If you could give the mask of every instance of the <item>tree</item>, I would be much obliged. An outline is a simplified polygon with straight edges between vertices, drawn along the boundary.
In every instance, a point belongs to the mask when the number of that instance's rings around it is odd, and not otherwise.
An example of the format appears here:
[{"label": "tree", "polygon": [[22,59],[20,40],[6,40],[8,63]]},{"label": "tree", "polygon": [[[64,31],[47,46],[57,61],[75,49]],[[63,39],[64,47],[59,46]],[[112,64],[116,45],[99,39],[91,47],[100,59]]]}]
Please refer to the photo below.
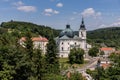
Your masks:
[{"label": "tree", "polygon": [[42,53],[40,49],[36,49],[34,53],[33,60],[34,63],[33,67],[34,65],[33,70],[34,70],[33,73],[34,71],[34,75],[36,79],[37,80],[43,80],[44,74],[45,73],[44,66],[45,66],[44,61],[42,57]]},{"label": "tree", "polygon": [[86,80],[86,78],[82,76],[82,74],[77,72],[73,72],[75,73],[72,73],[70,79],[68,80]]},{"label": "tree", "polygon": [[74,48],[70,50],[69,58],[69,62],[72,64],[75,63],[82,64],[84,61],[84,57],[83,56],[85,53],[83,49],[78,48]]},{"label": "tree", "polygon": [[32,60],[33,52],[33,45],[32,36],[29,30],[28,33],[26,35],[26,39],[25,44],[26,50],[30,59]]},{"label": "tree", "polygon": [[[14,55],[13,51],[14,49],[7,46],[4,46],[0,47],[0,80],[13,80],[13,76],[11,76],[15,74],[15,69],[14,71],[15,66],[14,65],[14,61],[13,57]],[[13,62],[12,63],[12,61],[13,61]]]},{"label": "tree", "polygon": [[59,69],[60,71],[59,66],[59,62],[57,54],[57,48],[56,43],[53,38],[52,36],[49,40],[49,43],[47,45],[47,52],[45,56],[46,66],[47,64],[46,68],[48,73],[60,74],[59,73]]},{"label": "tree", "polygon": [[93,57],[96,57],[99,51],[100,50],[96,47],[92,47],[94,48],[91,48],[88,52],[89,55]]},{"label": "tree", "polygon": [[100,51],[100,55],[103,56],[105,54],[104,51]]}]

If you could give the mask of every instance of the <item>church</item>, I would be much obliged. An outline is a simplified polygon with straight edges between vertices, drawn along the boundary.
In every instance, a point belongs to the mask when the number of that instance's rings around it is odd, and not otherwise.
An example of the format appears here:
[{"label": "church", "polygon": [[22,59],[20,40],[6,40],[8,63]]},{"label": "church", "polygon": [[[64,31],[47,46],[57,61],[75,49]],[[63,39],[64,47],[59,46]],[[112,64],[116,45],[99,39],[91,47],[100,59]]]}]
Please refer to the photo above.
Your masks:
[{"label": "church", "polygon": [[90,47],[91,49],[91,45],[87,44],[86,41],[86,28],[84,23],[84,19],[82,18],[81,24],[79,29],[78,32],[79,33],[76,33],[71,29],[69,24],[67,24],[65,29],[62,31],[61,32],[57,38],[56,36],[56,40],[55,38],[57,44],[58,50],[58,55],[59,57],[63,57],[64,58],[69,56],[70,50],[70,49],[75,48],[82,48],[86,53]]}]

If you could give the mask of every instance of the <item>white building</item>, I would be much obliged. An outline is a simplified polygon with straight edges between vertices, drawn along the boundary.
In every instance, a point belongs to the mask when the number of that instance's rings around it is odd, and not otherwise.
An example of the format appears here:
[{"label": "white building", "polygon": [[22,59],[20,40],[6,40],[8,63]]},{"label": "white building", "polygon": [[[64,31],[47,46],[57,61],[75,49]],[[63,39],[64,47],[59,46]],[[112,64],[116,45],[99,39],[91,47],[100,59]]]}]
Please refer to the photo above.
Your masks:
[{"label": "white building", "polygon": [[86,51],[88,50],[88,46],[90,49],[91,46],[86,43],[86,28],[85,27],[83,18],[82,17],[82,21],[79,29],[77,34],[73,33],[75,32],[70,28],[70,25],[66,25],[66,29],[65,29],[62,31],[61,32],[57,38],[56,37],[56,42],[58,46],[58,48],[59,54],[58,52],[59,56],[60,57],[68,57],[69,53],[70,53],[70,49],[75,47],[76,48],[81,48]]},{"label": "white building", "polygon": [[100,47],[100,52],[103,51],[104,53],[103,57],[107,57],[110,56],[111,53],[115,52],[115,48],[107,47],[102,47],[101,49]]},{"label": "white building", "polygon": [[[36,49],[40,48],[41,49],[43,54],[47,53],[46,52],[48,40],[47,38],[40,36],[38,37],[34,37],[32,38],[33,44],[34,47],[32,48]],[[26,39],[25,37],[22,37],[19,42],[21,46],[22,45],[24,48],[25,46],[24,47]]]}]

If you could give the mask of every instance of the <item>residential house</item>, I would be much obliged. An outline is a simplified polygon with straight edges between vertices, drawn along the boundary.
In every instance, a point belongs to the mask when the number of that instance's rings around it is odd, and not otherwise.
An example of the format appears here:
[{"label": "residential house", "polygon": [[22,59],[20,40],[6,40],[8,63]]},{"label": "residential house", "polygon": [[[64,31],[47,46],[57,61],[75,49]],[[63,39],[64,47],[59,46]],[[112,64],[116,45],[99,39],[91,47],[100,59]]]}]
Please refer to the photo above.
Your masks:
[{"label": "residential house", "polygon": [[115,52],[115,48],[107,47],[103,47],[99,49],[101,50],[99,51],[103,51],[104,53],[104,55],[102,56],[107,57],[112,53]]},{"label": "residential house", "polygon": [[[32,48],[36,49],[40,48],[42,51],[44,55],[46,52],[47,47],[46,49],[47,46],[46,46],[48,42],[48,39],[44,37],[40,36],[38,37],[32,37],[33,45],[34,47]],[[21,46],[22,45],[24,47],[25,47],[24,44],[25,44],[26,38],[24,37],[22,37],[19,42]]]}]

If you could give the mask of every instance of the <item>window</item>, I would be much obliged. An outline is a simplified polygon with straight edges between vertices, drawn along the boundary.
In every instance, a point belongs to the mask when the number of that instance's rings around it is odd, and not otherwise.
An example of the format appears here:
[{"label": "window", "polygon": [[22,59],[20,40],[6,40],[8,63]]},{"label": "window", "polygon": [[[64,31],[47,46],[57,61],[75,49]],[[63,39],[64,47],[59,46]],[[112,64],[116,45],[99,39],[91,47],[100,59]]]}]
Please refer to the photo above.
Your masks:
[{"label": "window", "polygon": [[62,52],[64,49],[62,46],[61,48]]},{"label": "window", "polygon": [[76,46],[76,41],[75,44]]},{"label": "window", "polygon": [[83,38],[83,33],[81,31],[81,35]]}]

